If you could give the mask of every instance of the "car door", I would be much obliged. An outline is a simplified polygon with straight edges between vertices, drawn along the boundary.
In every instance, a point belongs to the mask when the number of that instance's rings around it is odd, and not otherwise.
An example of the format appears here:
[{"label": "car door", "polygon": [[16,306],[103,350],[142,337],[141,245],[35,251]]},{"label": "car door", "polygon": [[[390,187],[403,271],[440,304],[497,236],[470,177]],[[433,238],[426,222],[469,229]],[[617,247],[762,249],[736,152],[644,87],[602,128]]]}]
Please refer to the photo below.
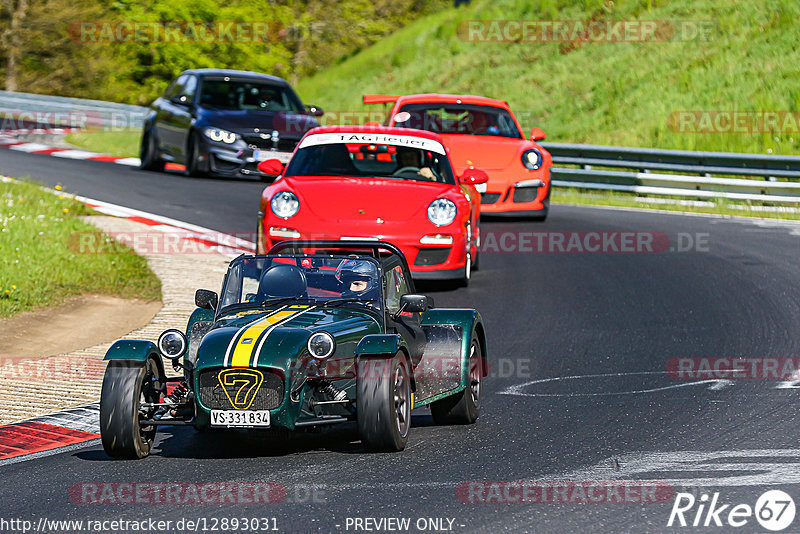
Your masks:
[{"label": "car door", "polygon": [[169,160],[183,162],[188,129],[191,125],[192,112],[194,105],[194,97],[197,81],[194,75],[183,74],[179,77],[168,90],[162,99],[162,103],[158,112],[155,125],[162,152]]},{"label": "car door", "polygon": [[181,88],[180,92],[174,100],[175,111],[172,115],[172,123],[174,130],[174,148],[177,161],[186,164],[187,156],[187,150],[189,135],[195,116],[195,98],[198,82],[196,75],[188,75],[188,76]]}]

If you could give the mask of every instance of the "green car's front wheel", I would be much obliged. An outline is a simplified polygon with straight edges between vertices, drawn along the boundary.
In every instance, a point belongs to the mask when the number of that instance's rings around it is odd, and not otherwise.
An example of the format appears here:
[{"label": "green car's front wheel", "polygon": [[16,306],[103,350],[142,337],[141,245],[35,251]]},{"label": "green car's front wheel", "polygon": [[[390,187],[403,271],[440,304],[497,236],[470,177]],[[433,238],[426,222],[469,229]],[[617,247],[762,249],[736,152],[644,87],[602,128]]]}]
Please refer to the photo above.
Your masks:
[{"label": "green car's front wheel", "polygon": [[153,359],[148,359],[145,363],[118,361],[110,361],[106,370],[102,386],[100,406],[100,420],[101,440],[104,449],[109,456],[120,459],[138,459],[146,457],[149,453],[155,437],[155,427],[140,425],[142,403],[157,403],[160,396],[158,388],[162,379],[159,375],[158,367]]},{"label": "green car's front wheel", "polygon": [[372,451],[394,452],[405,449],[411,424],[411,383],[409,367],[406,358],[400,353],[391,358],[369,358],[359,362],[357,385],[357,415],[359,432],[365,449]]}]

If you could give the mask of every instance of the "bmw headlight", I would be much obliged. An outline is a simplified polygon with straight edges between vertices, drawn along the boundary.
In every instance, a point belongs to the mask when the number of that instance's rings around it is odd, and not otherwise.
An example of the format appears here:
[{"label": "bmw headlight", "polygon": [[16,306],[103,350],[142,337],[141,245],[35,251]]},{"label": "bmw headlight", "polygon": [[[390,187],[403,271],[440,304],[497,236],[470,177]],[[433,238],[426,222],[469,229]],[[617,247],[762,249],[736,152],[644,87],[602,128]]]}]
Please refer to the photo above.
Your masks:
[{"label": "bmw headlight", "polygon": [[215,128],[205,128],[204,133],[207,137],[213,141],[226,143],[227,144],[231,144],[235,142],[237,137],[235,133],[226,130]]},{"label": "bmw headlight", "polygon": [[444,226],[453,222],[457,213],[457,209],[454,202],[445,198],[440,198],[435,200],[428,206],[427,215],[430,221],[437,226]]},{"label": "bmw headlight", "polygon": [[280,191],[273,196],[270,203],[271,209],[276,216],[283,218],[289,218],[295,215],[299,209],[299,201],[295,194],[289,191]]},{"label": "bmw headlight", "polygon": [[317,332],[311,335],[307,343],[308,352],[315,358],[320,359],[325,359],[331,356],[335,350],[335,341],[331,334],[324,332]]},{"label": "bmw headlight", "polygon": [[529,149],[522,154],[522,163],[527,169],[532,170],[538,170],[541,166],[543,162],[543,157],[539,150],[535,149]]},{"label": "bmw headlight", "polygon": [[185,335],[180,330],[174,329],[168,329],[159,336],[158,343],[158,347],[161,353],[167,358],[172,360],[176,360],[185,354],[188,345]]}]

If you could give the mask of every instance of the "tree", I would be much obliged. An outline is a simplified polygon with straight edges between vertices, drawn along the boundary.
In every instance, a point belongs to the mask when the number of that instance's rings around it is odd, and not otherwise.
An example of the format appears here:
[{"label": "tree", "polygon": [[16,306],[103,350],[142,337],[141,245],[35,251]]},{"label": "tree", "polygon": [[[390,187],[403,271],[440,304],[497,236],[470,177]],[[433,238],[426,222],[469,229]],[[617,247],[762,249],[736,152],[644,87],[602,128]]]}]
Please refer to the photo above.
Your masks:
[{"label": "tree", "polygon": [[21,57],[23,45],[20,33],[23,22],[28,13],[28,9],[29,5],[28,0],[2,0],[3,15],[2,19],[7,19],[6,26],[0,33],[0,42],[5,50],[5,75],[6,81],[5,86],[7,91],[16,91],[18,84],[18,75],[19,61]]}]

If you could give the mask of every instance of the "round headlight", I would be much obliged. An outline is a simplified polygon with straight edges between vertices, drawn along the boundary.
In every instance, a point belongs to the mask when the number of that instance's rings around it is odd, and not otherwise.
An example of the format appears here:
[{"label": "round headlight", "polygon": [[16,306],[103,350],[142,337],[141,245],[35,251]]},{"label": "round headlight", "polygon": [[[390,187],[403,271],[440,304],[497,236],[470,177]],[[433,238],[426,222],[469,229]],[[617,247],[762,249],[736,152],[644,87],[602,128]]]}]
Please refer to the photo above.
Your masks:
[{"label": "round headlight", "polygon": [[532,170],[538,170],[541,166],[543,162],[543,158],[541,153],[536,149],[529,149],[522,154],[522,163],[527,169]]},{"label": "round headlight", "polygon": [[216,128],[205,128],[204,133],[207,137],[213,141],[226,143],[227,144],[233,144],[236,140],[236,134],[229,131]]},{"label": "round headlight", "polygon": [[437,226],[444,226],[453,222],[457,213],[457,209],[454,202],[445,198],[440,198],[435,200],[428,206],[427,215],[430,221]]},{"label": "round headlight", "polygon": [[158,347],[161,353],[167,358],[175,360],[183,356],[187,348],[187,341],[185,335],[180,330],[174,329],[168,329],[161,334],[158,340]]},{"label": "round headlight", "polygon": [[274,195],[270,203],[273,213],[277,216],[283,218],[289,218],[295,215],[299,209],[299,201],[295,194],[289,191],[281,191]]},{"label": "round headlight", "polygon": [[331,334],[324,332],[317,332],[312,334],[308,341],[307,346],[309,352],[314,358],[323,359],[330,357],[335,350],[335,341]]}]

